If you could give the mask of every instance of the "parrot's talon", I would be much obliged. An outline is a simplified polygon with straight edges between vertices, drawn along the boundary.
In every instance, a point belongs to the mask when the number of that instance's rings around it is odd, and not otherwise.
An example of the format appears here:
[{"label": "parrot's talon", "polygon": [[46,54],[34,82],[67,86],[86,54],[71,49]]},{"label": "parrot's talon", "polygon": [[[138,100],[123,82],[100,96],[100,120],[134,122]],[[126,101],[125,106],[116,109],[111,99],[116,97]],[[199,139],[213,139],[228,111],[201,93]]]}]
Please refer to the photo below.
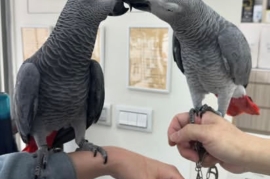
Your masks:
[{"label": "parrot's talon", "polygon": [[34,159],[35,157],[37,161],[37,166],[35,168],[35,179],[38,179],[45,178],[47,177],[43,175],[44,171],[47,167],[47,163],[49,154],[48,148],[45,144],[45,146],[43,146],[37,150],[37,152],[33,155]]},{"label": "parrot's talon", "polygon": [[87,140],[82,140],[84,141],[80,142],[79,148],[76,149],[76,151],[90,151],[94,153],[94,157],[96,157],[97,153],[100,153],[102,156],[104,160],[104,164],[108,163],[107,162],[107,157],[108,159],[107,152],[101,147],[100,147],[88,142]]},{"label": "parrot's talon", "polygon": [[190,123],[194,124],[195,122],[195,118],[194,114],[196,113],[195,109],[191,108],[193,109],[190,109],[189,114],[190,119]]},{"label": "parrot's talon", "polygon": [[200,114],[200,118],[202,118],[202,117],[207,111],[212,112],[220,116],[222,116],[222,114],[218,111],[216,111],[211,107],[205,104],[200,108],[199,112]]},{"label": "parrot's talon", "polygon": [[200,109],[201,108],[198,107],[190,109],[189,113],[190,119],[190,123],[194,124],[195,122],[195,116],[197,116],[198,117],[200,113]]},{"label": "parrot's talon", "polygon": [[106,164],[108,160],[108,156],[106,155],[107,156],[103,156],[104,159],[104,163],[102,164]]},{"label": "parrot's talon", "polygon": [[96,150],[98,149],[94,150],[94,157],[96,157],[98,151]]}]

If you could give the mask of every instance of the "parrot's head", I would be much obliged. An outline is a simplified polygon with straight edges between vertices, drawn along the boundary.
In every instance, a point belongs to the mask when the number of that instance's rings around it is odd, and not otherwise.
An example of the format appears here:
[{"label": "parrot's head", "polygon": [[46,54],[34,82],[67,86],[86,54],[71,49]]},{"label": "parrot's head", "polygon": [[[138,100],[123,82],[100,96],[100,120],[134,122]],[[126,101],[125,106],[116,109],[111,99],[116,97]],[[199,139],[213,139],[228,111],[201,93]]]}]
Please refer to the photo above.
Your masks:
[{"label": "parrot's head", "polygon": [[82,7],[82,8],[87,9],[87,11],[88,15],[90,15],[89,17],[93,18],[93,20],[98,21],[102,21],[106,19],[108,15],[109,16],[119,16],[125,14],[129,9],[124,6],[124,2],[121,0],[78,0]]},{"label": "parrot's head", "polygon": [[153,14],[162,20],[173,26],[175,25],[180,21],[191,15],[190,10],[194,8],[198,5],[197,3],[202,0],[122,0],[126,3],[132,8],[132,7],[139,10],[149,12]]}]

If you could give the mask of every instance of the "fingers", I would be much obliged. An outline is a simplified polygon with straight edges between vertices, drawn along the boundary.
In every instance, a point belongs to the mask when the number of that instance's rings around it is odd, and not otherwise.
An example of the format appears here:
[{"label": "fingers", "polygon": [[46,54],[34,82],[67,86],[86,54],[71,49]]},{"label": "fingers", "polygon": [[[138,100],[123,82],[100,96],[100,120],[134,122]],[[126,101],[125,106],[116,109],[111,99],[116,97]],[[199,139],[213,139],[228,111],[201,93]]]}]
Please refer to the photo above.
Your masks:
[{"label": "fingers", "polygon": [[220,161],[212,156],[213,155],[208,154],[207,155],[204,159],[202,165],[204,167],[208,168],[213,166],[220,162]]},{"label": "fingers", "polygon": [[208,132],[207,130],[208,126],[206,125],[189,124],[182,128],[182,129],[175,132],[169,136],[171,142],[178,144],[185,143],[192,141],[198,141],[202,143],[204,143],[204,141],[207,136]]},{"label": "fingers", "polygon": [[[173,146],[176,145],[177,141],[175,138],[180,135],[178,132],[182,130],[190,122],[190,118],[189,113],[181,113],[176,115],[175,115],[170,124],[167,132],[169,145]],[[198,124],[213,124],[218,123],[221,121],[223,121],[221,117],[211,112],[207,112],[203,115],[202,119],[196,118],[195,123]],[[198,138],[199,133],[194,133],[194,131],[191,131],[193,135],[189,137],[192,137],[196,139]],[[177,133],[178,133],[179,134],[174,134]],[[171,139],[174,138],[174,140]],[[196,126],[195,124],[194,126]],[[202,133],[201,131],[200,133]]]},{"label": "fingers", "polygon": [[192,160],[190,161],[197,162],[199,160],[198,153],[189,146],[190,147],[188,147],[181,145],[177,145],[178,150],[181,156],[187,159],[188,160]]},{"label": "fingers", "polygon": [[211,112],[207,112],[202,116],[201,123],[202,124],[215,124],[219,122],[220,122],[221,119],[224,119],[222,117],[218,115]]},{"label": "fingers", "polygon": [[189,113],[181,113],[176,115],[175,115],[170,124],[168,129],[168,133],[167,131],[169,145],[174,146],[175,144],[174,142],[170,140],[170,135],[178,131],[182,128],[187,124],[189,123]]}]

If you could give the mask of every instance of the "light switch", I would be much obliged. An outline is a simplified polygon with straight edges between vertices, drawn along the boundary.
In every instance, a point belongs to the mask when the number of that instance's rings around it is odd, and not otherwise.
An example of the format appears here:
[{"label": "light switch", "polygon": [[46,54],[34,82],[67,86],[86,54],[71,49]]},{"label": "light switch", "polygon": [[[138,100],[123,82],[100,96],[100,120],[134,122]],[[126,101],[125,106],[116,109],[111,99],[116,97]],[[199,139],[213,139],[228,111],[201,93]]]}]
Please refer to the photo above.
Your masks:
[{"label": "light switch", "polygon": [[128,123],[128,113],[126,112],[121,111],[119,115],[119,123],[122,124],[127,125]]},{"label": "light switch", "polygon": [[97,123],[99,125],[111,126],[111,104],[109,104],[105,103],[103,107],[102,112]]},{"label": "light switch", "polygon": [[147,115],[145,114],[138,114],[137,121],[137,126],[140,127],[146,128],[147,126]]},{"label": "light switch", "polygon": [[137,131],[151,133],[152,131],[152,116],[153,110],[148,108],[137,107],[131,106],[117,105],[116,107],[116,111],[117,127],[129,130],[135,130]]},{"label": "light switch", "polygon": [[137,113],[129,112],[128,115],[128,125],[135,126],[137,126]]},{"label": "light switch", "polygon": [[99,121],[104,121],[102,122],[106,121],[107,114],[107,110],[106,112],[107,109],[102,109],[102,113],[101,113]]}]

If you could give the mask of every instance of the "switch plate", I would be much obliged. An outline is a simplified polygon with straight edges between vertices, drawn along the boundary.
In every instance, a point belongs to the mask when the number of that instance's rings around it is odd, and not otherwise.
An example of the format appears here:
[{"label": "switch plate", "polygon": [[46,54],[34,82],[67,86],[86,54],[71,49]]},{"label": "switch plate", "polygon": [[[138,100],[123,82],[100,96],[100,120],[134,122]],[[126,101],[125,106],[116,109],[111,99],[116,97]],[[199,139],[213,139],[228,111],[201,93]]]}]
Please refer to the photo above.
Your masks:
[{"label": "switch plate", "polygon": [[128,123],[128,113],[126,112],[121,111],[119,114],[119,123],[123,125],[127,125]]},{"label": "switch plate", "polygon": [[138,114],[137,119],[137,126],[139,127],[146,128],[147,126],[147,115],[145,114]]},{"label": "switch plate", "polygon": [[131,130],[133,130],[150,133],[152,132],[152,116],[153,110],[148,108],[135,107],[133,106],[117,105],[115,109],[116,109],[116,115],[117,123],[117,127],[120,128]]},{"label": "switch plate", "polygon": [[111,105],[109,104],[104,104],[102,111],[102,112],[98,121],[96,124],[101,125],[110,126],[112,125],[111,120]]}]

